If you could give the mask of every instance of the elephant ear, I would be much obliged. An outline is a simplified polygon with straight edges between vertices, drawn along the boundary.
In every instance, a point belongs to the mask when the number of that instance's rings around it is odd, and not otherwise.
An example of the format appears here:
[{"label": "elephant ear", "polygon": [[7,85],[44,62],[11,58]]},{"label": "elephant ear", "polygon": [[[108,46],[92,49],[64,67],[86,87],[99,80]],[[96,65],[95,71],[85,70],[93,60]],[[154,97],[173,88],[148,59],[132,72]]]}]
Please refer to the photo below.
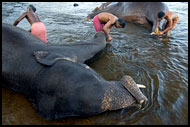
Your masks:
[{"label": "elephant ear", "polygon": [[73,62],[77,62],[73,59],[68,57],[66,57],[62,55],[46,51],[35,51],[33,54],[37,61],[38,62],[43,65],[50,66],[54,65],[58,60],[68,60]]}]

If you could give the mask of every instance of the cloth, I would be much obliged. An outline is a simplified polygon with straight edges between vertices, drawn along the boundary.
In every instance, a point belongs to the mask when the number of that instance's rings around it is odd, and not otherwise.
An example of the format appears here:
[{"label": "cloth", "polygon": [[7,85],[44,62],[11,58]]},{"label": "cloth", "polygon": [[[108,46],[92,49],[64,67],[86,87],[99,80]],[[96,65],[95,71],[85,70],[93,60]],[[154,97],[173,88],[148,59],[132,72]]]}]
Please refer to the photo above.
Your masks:
[{"label": "cloth", "polygon": [[36,22],[32,24],[31,29],[31,33],[36,36],[40,39],[45,43],[46,43],[46,38],[47,40],[46,36],[47,37],[46,33],[46,29],[45,25],[41,22]]},{"label": "cloth", "polygon": [[105,24],[101,24],[101,21],[100,23],[99,19],[97,14],[93,19],[94,27],[96,32],[103,31],[103,28]]}]

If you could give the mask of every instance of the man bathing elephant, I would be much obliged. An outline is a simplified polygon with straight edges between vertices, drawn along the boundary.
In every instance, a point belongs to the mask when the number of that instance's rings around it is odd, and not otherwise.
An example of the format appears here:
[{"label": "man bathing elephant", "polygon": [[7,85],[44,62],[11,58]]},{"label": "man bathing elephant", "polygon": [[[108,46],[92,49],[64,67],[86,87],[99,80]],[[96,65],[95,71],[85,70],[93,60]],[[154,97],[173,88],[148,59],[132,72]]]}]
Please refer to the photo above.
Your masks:
[{"label": "man bathing elephant", "polygon": [[41,22],[38,15],[35,13],[36,9],[33,5],[29,5],[27,9],[27,12],[25,12],[15,21],[13,25],[16,26],[19,22],[25,18],[26,18],[31,25],[31,29],[28,31],[30,32],[34,35],[41,39],[45,44],[47,39],[46,35],[47,37],[46,32],[46,28],[44,24],[44,23]]},{"label": "man bathing elephant", "polygon": [[119,81],[106,81],[98,74],[88,66],[84,64],[85,61],[91,59],[96,54],[105,48],[106,44],[106,35],[102,32],[97,32],[94,38],[90,40],[80,42],[80,44],[76,44],[59,46],[49,46],[43,43],[39,38],[20,28],[3,23],[2,26],[2,73],[3,87],[22,93],[28,98],[34,107],[38,114],[47,119],[60,119],[65,117],[78,116],[87,116],[103,112],[109,110],[115,110],[128,107],[137,102],[141,104],[148,99],[142,94],[142,93],[133,79],[129,76],[125,76]]},{"label": "man bathing elephant", "polygon": [[[171,31],[175,26],[179,20],[179,16],[173,12],[169,11],[160,11],[158,14],[158,19],[159,17],[156,28],[154,33],[151,34],[159,35],[163,35],[165,32],[167,36],[170,36],[170,33]],[[166,19],[167,21],[167,25],[166,23],[165,29],[159,32],[158,29],[160,22],[162,19]]]},{"label": "man bathing elephant", "polygon": [[113,40],[112,39],[110,35],[109,35],[111,28],[115,25],[116,28],[124,28],[125,26],[125,21],[123,19],[119,19],[114,15],[110,13],[105,12],[101,12],[103,13],[100,13],[93,18],[94,27],[96,31],[96,32],[103,31],[105,34],[107,38],[106,40],[109,41]]},{"label": "man bathing elephant", "polygon": [[[103,12],[107,12],[112,14],[116,16],[121,19],[123,19],[129,22],[135,23],[142,24],[146,26],[151,26],[152,28],[152,32],[156,32],[158,27],[157,25],[160,25],[159,29],[164,31],[163,32],[165,32],[169,30],[171,31],[172,30],[170,29],[174,27],[170,25],[173,18],[171,17],[175,16],[175,14],[171,12],[169,12],[167,5],[161,2],[116,2],[106,4],[105,3],[100,6],[100,8],[96,8],[93,12],[93,13],[88,15],[87,18],[87,20],[91,19],[98,14]],[[163,21],[161,24],[160,21],[158,18],[158,13],[161,11],[166,12],[166,18],[168,21]],[[172,23],[176,24],[177,20]],[[164,34],[162,32],[158,35]],[[168,22],[167,28],[166,26],[167,22]]]}]

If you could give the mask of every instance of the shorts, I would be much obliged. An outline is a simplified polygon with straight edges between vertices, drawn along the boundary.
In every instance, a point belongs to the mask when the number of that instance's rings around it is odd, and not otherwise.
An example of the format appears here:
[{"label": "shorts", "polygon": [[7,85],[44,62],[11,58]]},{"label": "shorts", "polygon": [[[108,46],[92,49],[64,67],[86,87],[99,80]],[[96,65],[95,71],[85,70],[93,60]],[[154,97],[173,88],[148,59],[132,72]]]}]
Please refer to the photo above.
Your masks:
[{"label": "shorts", "polygon": [[105,24],[101,24],[99,20],[99,19],[97,14],[93,19],[94,27],[96,32],[103,31],[103,26],[104,28]]},{"label": "shorts", "polygon": [[40,39],[45,43],[46,43],[46,35],[47,37],[46,33],[46,29],[45,25],[41,22],[36,22],[32,24],[31,29],[31,33],[36,36]]}]

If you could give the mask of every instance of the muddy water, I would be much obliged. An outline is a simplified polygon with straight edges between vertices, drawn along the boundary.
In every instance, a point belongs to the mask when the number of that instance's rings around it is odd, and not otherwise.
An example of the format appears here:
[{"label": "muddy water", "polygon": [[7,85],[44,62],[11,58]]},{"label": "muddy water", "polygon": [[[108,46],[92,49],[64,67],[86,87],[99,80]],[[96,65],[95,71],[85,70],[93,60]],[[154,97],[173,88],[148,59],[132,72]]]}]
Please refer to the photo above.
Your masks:
[{"label": "muddy water", "polygon": [[[36,113],[31,105],[26,98],[22,95],[6,89],[2,89],[2,124],[6,125],[11,124],[44,124],[76,124],[80,125],[89,124],[117,124],[121,125],[132,124],[143,124],[147,125],[152,124],[170,124],[174,125],[183,124],[188,124],[188,3],[181,2],[177,3],[173,2],[166,2],[170,10],[176,12],[180,18],[178,23],[171,33],[171,37],[170,38],[150,36],[151,30],[136,24],[127,23],[125,29],[120,29],[112,28],[110,35],[112,36],[113,40],[108,44],[100,58],[89,65],[107,80],[119,80],[124,75],[129,75],[133,77],[136,82],[146,85],[146,89],[141,91],[148,97],[149,101],[142,105],[136,107],[113,111],[103,113],[89,117],[81,117],[68,118],[57,121],[47,121],[42,118]],[[95,32],[92,22],[88,22],[83,19],[97,6],[101,5],[100,1],[95,3],[90,2],[86,3],[78,2],[79,6],[73,8],[73,2],[67,3],[35,3],[37,2],[31,3],[25,2],[21,3],[15,2],[17,3],[2,3],[2,21],[11,24],[24,12],[29,4],[33,4],[37,8],[37,12],[47,28],[47,39],[48,43],[64,44],[67,43],[76,43],[80,40],[86,40],[94,37]],[[19,23],[18,27],[28,30],[31,28],[29,24],[25,19]]]}]

